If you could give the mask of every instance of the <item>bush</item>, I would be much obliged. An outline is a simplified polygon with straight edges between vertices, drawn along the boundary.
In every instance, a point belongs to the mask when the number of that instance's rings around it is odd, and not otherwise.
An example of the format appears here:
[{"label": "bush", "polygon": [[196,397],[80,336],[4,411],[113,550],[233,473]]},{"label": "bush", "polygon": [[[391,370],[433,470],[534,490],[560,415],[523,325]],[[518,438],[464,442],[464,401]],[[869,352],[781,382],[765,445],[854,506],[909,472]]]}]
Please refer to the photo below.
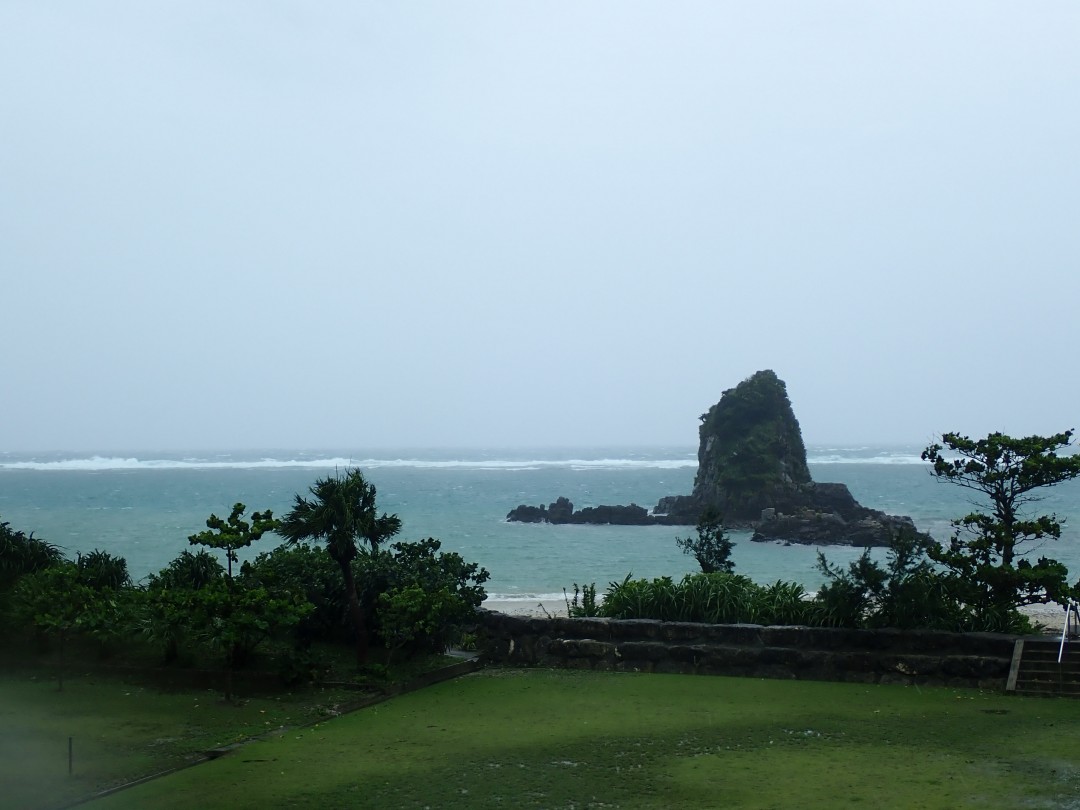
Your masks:
[{"label": "bush", "polygon": [[211,585],[223,579],[225,575],[225,569],[215,557],[204,549],[197,552],[183,551],[156,575],[150,574],[149,581],[149,589],[168,589],[197,590]]},{"label": "bush", "polygon": [[1008,625],[1008,620],[997,628],[980,621],[961,603],[950,578],[938,571],[926,557],[930,541],[920,539],[916,534],[901,532],[889,547],[887,562],[885,567],[871,559],[868,549],[845,570],[832,566],[819,551],[818,566],[829,581],[820,588],[816,599],[822,623],[832,626],[855,627],[893,627],[905,629],[924,628],[956,631],[998,629]]},{"label": "bush", "polygon": [[323,547],[303,544],[280,546],[271,551],[259,554],[253,561],[244,563],[241,569],[241,581],[266,588],[271,594],[303,594],[314,609],[297,625],[298,644],[305,646],[316,640],[343,641],[353,634],[348,614],[348,599],[339,566]]},{"label": "bush", "polygon": [[[466,563],[457,552],[441,552],[440,540],[429,538],[416,542],[393,543],[389,550],[362,556],[358,561],[357,583],[364,603],[374,614],[374,635],[391,649],[406,647],[419,651],[440,651],[459,635],[463,626],[470,622],[486,596],[483,584],[490,574],[476,563]],[[407,633],[402,625],[410,614],[420,623],[414,633]]]},{"label": "bush", "polygon": [[122,557],[115,556],[103,551],[95,549],[87,554],[77,553],[76,564],[79,581],[96,590],[110,589],[118,590],[131,586],[131,580],[128,573],[126,560]]},{"label": "bush", "polygon": [[23,575],[36,572],[63,562],[63,555],[58,547],[24,532],[12,529],[8,522],[0,522],[0,590],[7,590]]},{"label": "bush", "polygon": [[669,577],[633,580],[628,576],[623,582],[610,584],[599,610],[600,615],[612,618],[715,623],[808,624],[817,623],[817,614],[812,602],[807,600],[802,586],[796,583],[779,582],[767,587],[760,586],[744,576],[727,573],[689,574],[677,583]]},{"label": "bush", "polygon": [[600,608],[597,601],[597,591],[595,582],[581,587],[577,583],[573,584],[574,592],[572,599],[564,592],[568,618],[585,618],[600,616]]}]

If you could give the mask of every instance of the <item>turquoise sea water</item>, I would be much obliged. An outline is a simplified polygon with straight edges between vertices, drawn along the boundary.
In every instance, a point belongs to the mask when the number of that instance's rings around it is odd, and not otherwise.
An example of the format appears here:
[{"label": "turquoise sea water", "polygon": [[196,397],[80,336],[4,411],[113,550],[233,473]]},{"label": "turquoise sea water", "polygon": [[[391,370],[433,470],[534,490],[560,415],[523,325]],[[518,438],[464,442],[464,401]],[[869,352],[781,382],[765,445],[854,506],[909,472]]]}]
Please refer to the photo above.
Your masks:
[{"label": "turquoise sea water", "polygon": [[[487,588],[491,597],[529,602],[559,597],[575,583],[595,582],[602,587],[625,576],[682,576],[697,565],[677,548],[674,537],[691,533],[692,527],[558,526],[506,523],[505,514],[516,505],[548,503],[563,494],[578,506],[636,503],[651,508],[664,495],[690,493],[696,471],[696,448],[631,448],[623,447],[528,450],[392,450],[318,453],[289,451],[190,453],[0,454],[0,519],[63,547],[70,556],[97,548],[124,556],[135,579],[157,570],[189,545],[186,538],[204,527],[210,512],[226,515],[235,501],[280,515],[317,478],[349,466],[359,467],[377,488],[380,509],[398,514],[403,522],[402,540],[438,537],[445,547],[483,565],[492,573]],[[919,447],[809,447],[808,452],[813,479],[846,483],[862,505],[912,517],[920,528],[943,540],[949,536],[949,520],[970,511],[969,492],[934,480],[918,457]],[[815,567],[817,547],[750,543],[748,533],[734,533],[736,570],[758,581],[797,580],[813,591],[822,581]],[[1062,539],[1037,551],[1067,563],[1074,578],[1080,577],[1080,480],[1050,489],[1037,509],[1068,518]],[[822,546],[830,561],[852,560],[861,550]],[[270,549],[278,540],[268,536],[248,556]]]}]

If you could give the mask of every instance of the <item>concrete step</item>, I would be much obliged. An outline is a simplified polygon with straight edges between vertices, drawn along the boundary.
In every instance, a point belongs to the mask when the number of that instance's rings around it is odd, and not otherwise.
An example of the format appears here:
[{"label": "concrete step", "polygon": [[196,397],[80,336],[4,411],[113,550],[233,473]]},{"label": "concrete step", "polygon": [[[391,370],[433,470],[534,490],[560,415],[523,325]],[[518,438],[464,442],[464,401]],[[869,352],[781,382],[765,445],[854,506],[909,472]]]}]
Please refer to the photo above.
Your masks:
[{"label": "concrete step", "polygon": [[[1060,640],[1040,639],[1020,639],[1015,644],[1011,669],[1006,689],[1017,694],[1080,698],[1080,645],[1075,642],[1067,644],[1063,654],[1060,645]],[[1062,657],[1059,664],[1058,657],[1060,653]]]}]

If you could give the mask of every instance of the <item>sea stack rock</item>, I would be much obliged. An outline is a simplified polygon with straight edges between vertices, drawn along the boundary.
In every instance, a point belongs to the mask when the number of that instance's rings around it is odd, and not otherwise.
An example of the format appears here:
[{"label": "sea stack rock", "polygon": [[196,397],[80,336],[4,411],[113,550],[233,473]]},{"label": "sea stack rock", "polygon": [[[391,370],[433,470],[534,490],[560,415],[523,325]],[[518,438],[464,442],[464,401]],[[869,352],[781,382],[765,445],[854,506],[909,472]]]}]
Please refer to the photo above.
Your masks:
[{"label": "sea stack rock", "polygon": [[790,403],[784,382],[771,370],[763,370],[723,393],[719,402],[702,415],[699,430],[699,466],[693,492],[687,496],[670,496],[660,500],[653,512],[654,516],[693,525],[706,506],[718,509],[728,527],[755,529],[754,540],[780,540],[794,543],[887,546],[899,531],[917,532],[911,518],[888,515],[859,505],[843,483],[815,483],[810,476],[801,430]]},{"label": "sea stack rock", "polygon": [[804,544],[835,544],[861,546],[887,546],[901,532],[918,533],[911,518],[890,515],[861,506],[842,483],[815,483],[810,476],[801,430],[790,403],[784,382],[771,370],[763,370],[723,393],[719,402],[702,415],[699,430],[698,470],[692,494],[663,497],[650,513],[636,505],[591,507],[578,510],[564,497],[546,507],[519,506],[507,515],[509,521],[563,523],[586,523],[694,525],[708,506],[718,510],[728,528],[753,528],[755,541],[775,540]]}]

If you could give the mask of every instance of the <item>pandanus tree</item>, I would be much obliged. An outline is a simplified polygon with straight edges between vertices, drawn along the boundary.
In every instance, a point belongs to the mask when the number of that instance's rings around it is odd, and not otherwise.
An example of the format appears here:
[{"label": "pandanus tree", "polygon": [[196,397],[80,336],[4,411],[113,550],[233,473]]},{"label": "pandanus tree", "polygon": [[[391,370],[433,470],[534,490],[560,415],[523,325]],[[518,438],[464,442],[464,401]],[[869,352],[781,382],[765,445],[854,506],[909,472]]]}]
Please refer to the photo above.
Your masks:
[{"label": "pandanus tree", "polygon": [[372,554],[378,551],[380,543],[396,535],[402,526],[397,515],[378,514],[376,507],[376,488],[366,480],[360,470],[350,469],[343,473],[317,480],[310,488],[311,499],[296,495],[292,510],[281,519],[277,532],[291,544],[312,540],[324,542],[329,554],[341,570],[355,633],[358,666],[366,661],[368,649],[368,631],[364,609],[360,602],[353,570],[353,562],[361,553]]},{"label": "pandanus tree", "polygon": [[23,575],[33,573],[60,564],[64,559],[62,552],[57,546],[34,537],[32,532],[28,535],[22,531],[11,529],[9,522],[0,522],[0,591],[8,588]]}]

